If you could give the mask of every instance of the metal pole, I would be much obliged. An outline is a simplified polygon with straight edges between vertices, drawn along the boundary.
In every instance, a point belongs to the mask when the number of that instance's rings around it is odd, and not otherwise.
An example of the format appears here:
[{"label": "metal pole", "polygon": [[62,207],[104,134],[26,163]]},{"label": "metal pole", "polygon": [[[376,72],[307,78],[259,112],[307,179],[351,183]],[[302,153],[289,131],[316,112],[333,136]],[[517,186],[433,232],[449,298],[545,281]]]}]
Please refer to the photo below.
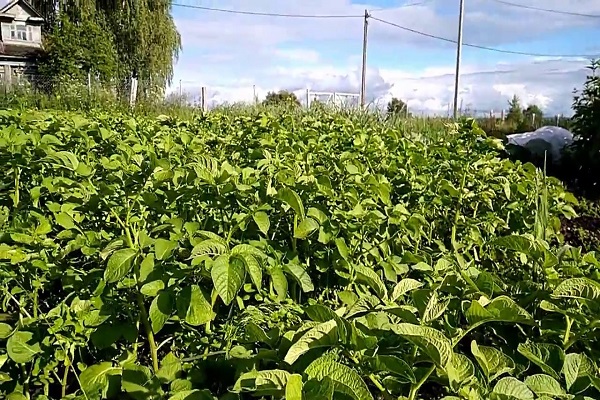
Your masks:
[{"label": "metal pole", "polygon": [[307,108],[310,108],[310,103],[309,90],[307,87],[306,92],[306,100]]},{"label": "metal pole", "polygon": [[362,54],[362,68],[360,102],[361,108],[364,108],[365,104],[366,94],[366,74],[367,52],[367,47],[368,25],[368,19],[370,16],[367,10],[365,8],[364,21],[363,41]]},{"label": "metal pole", "polygon": [[458,115],[458,103],[459,83],[460,69],[462,46],[463,29],[464,9],[464,0],[460,0],[460,6],[458,28],[457,48],[456,59],[455,85],[454,90],[454,103],[453,116],[455,120]]}]

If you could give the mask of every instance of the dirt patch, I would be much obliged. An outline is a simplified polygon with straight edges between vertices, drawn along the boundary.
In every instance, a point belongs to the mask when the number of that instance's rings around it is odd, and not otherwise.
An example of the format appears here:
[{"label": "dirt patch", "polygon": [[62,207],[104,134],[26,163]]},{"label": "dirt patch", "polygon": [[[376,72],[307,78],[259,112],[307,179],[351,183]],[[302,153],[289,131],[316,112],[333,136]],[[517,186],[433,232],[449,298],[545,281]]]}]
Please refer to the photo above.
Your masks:
[{"label": "dirt patch", "polygon": [[580,246],[586,251],[591,251],[600,250],[600,217],[584,215],[580,217],[569,220],[563,218],[561,222],[561,232],[563,235],[566,243],[572,246]]}]

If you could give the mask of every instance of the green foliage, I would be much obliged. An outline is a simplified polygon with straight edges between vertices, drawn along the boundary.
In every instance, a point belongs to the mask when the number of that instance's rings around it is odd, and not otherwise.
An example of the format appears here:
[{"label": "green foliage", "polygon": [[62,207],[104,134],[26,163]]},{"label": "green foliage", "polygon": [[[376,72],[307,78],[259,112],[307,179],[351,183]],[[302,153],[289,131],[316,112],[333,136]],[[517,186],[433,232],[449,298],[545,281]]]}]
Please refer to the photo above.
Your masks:
[{"label": "green foliage", "polygon": [[279,92],[268,92],[265,98],[262,103],[265,106],[272,106],[295,107],[300,107],[301,104],[295,93],[284,90],[280,90]]},{"label": "green foliage", "polygon": [[152,118],[100,113],[90,114],[0,111],[0,295],[2,302],[0,333],[0,396],[14,398],[243,399],[249,395],[281,399],[423,399],[598,398],[600,264],[596,254],[561,246],[559,217],[572,218],[575,199],[554,179],[545,177],[532,166],[500,159],[501,142],[487,137],[471,119],[449,125],[438,135],[408,135],[387,123],[356,114],[286,110],[279,113],[216,111],[187,120],[163,116]]},{"label": "green foliage", "polygon": [[508,103],[509,109],[506,116],[506,120],[511,123],[518,125],[522,124],[524,119],[523,110],[518,96],[514,95],[512,99]]},{"label": "green foliage", "polygon": [[587,78],[584,84],[583,89],[575,94],[572,107],[574,112],[572,120],[572,132],[579,138],[573,143],[571,155],[575,166],[579,166],[576,179],[580,181],[580,184],[592,190],[593,192],[598,193],[598,172],[600,165],[600,60],[594,60],[589,67],[591,73]]},{"label": "green foliage", "polygon": [[49,54],[41,60],[41,70],[49,80],[72,79],[80,79],[90,71],[94,75],[99,74],[101,83],[110,79],[122,93],[127,93],[127,83],[132,75],[138,79],[139,97],[144,98],[152,98],[163,95],[166,85],[171,81],[173,74],[173,64],[177,57],[181,48],[181,39],[171,16],[171,0],[146,0],[112,1],[86,0],[74,2],[55,1],[35,2],[49,22],[46,38]]},{"label": "green foliage", "polygon": [[408,110],[407,104],[400,99],[394,97],[390,101],[387,106],[387,114],[391,116],[403,116],[408,117],[411,115]]}]

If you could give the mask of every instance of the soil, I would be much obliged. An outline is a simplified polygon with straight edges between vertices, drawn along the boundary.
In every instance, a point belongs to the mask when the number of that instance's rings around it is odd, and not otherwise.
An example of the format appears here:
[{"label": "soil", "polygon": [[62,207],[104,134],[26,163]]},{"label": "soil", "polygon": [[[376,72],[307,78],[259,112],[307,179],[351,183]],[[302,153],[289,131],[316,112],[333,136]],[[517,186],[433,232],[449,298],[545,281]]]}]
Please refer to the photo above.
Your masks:
[{"label": "soil", "polygon": [[566,243],[572,246],[578,246],[582,247],[584,251],[595,251],[600,250],[600,217],[587,215],[583,215],[579,217],[569,220],[563,218],[561,222],[561,232],[563,235]]}]

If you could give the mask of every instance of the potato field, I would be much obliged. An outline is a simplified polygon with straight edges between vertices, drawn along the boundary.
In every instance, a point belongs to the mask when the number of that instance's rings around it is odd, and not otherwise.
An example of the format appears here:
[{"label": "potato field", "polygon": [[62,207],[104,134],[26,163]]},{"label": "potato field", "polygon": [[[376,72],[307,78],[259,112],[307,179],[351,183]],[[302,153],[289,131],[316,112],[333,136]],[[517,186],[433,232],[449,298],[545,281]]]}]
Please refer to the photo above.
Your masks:
[{"label": "potato field", "polygon": [[535,166],[507,160],[500,140],[487,138],[471,119],[452,125],[435,135],[407,131],[383,122],[329,110],[289,113],[215,111],[186,120],[176,118],[0,110],[0,399],[122,399],[223,400],[252,399],[321,400],[429,399],[464,400],[599,399],[600,391],[600,256],[567,245],[560,233],[560,219],[575,217],[576,198]]}]

